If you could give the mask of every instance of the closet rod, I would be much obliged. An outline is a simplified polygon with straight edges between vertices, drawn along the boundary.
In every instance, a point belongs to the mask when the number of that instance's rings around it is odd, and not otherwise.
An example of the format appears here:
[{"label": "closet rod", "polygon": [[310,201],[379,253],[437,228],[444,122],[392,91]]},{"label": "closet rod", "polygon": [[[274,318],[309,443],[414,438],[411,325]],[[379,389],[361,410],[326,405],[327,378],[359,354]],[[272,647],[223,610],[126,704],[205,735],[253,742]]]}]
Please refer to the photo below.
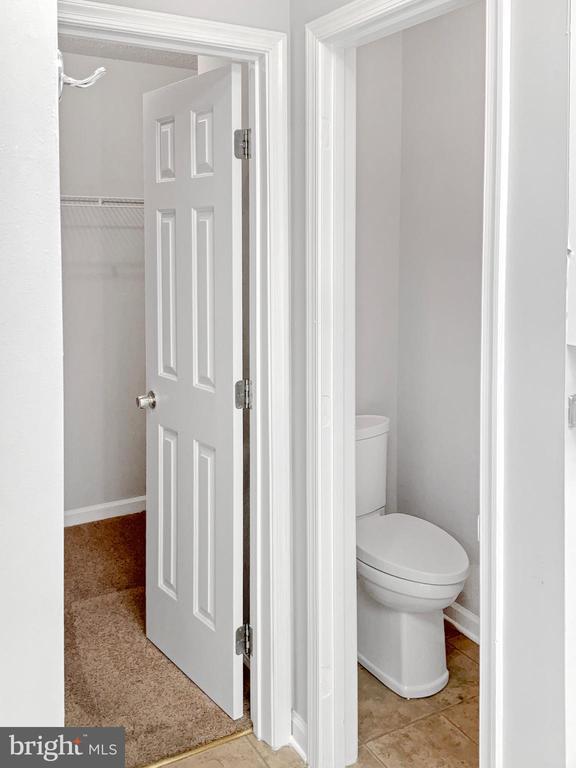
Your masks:
[{"label": "closet rod", "polygon": [[58,57],[59,100],[62,98],[63,86],[66,85],[73,87],[83,88],[82,89],[91,87],[96,82],[106,73],[105,67],[100,67],[93,72],[90,76],[80,79],[73,78],[64,73],[64,65],[62,52],[59,49],[57,53]]},{"label": "closet rod", "polygon": [[80,196],[74,196],[64,195],[60,197],[61,205],[74,206],[105,207],[110,207],[114,208],[123,207],[135,208],[138,209],[143,207],[144,203],[144,199],[134,198],[100,197]]}]

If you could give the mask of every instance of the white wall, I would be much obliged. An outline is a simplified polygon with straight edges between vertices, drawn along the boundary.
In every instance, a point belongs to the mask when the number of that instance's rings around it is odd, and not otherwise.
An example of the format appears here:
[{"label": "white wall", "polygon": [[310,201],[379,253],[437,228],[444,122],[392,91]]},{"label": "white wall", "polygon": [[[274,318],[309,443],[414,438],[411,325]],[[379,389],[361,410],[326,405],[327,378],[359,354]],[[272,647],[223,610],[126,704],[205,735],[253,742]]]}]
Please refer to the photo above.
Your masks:
[{"label": "white wall", "polygon": [[62,354],[56,75],[56,2],[19,2],[3,4],[0,31],[0,101],[3,110],[0,125],[1,168],[0,175],[0,249],[2,257],[0,288],[0,373],[3,402],[0,441],[0,597],[2,628],[0,632],[0,726],[60,726],[64,722],[62,509],[63,505]]},{"label": "white wall", "polygon": [[[566,768],[576,768],[576,730],[573,726],[576,722],[576,428],[567,428],[565,436],[565,555],[566,568],[565,599],[566,624],[565,633],[566,677]],[[569,275],[567,299],[567,341],[571,341],[571,346],[567,346],[566,361],[566,397],[576,394],[576,310],[576,255],[574,251],[576,247],[576,3],[571,3],[570,83],[569,210],[569,244],[573,253],[569,261]]]},{"label": "white wall", "polygon": [[[566,429],[566,456],[565,461],[566,481],[566,509],[565,526],[566,536],[565,547],[566,569],[565,601],[566,617],[565,644],[566,664],[566,723],[567,751],[566,768],[576,768],[576,731],[574,727],[576,720],[576,428]],[[576,347],[570,346],[567,349],[566,396],[576,394]],[[571,310],[576,312],[576,306]],[[574,208],[573,201],[570,208]],[[570,268],[576,268],[574,264]]]},{"label": "white wall", "polygon": [[477,536],[479,453],[480,321],[482,238],[484,71],[484,4],[478,3],[358,49],[357,192],[357,412],[379,412],[392,417],[389,452],[387,511],[414,514],[437,524],[461,541],[471,559],[471,572],[459,602],[474,613],[479,614],[479,549]]},{"label": "white wall", "polygon": [[564,577],[565,332],[568,160],[568,0],[550,0],[544,5],[536,0],[514,0],[512,4],[512,109],[511,114],[509,216],[506,287],[506,324],[504,486],[504,681],[504,765],[520,765],[529,768],[553,768],[564,765],[565,666],[564,661]]},{"label": "white wall", "polygon": [[[135,408],[135,396],[145,391],[144,274],[143,212],[139,210],[74,208],[64,206],[62,218],[62,248],[64,328],[65,435],[65,509],[71,510],[145,495],[145,415]],[[142,93],[196,74],[193,70],[64,53],[65,72],[78,77],[85,76],[99,66],[105,66],[108,73],[89,90],[66,88],[60,105],[61,175],[62,194],[143,198]]]},{"label": "white wall", "polygon": [[[565,557],[566,567],[565,600],[566,621],[565,634],[566,675],[566,768],[576,768],[576,731],[574,727],[576,720],[576,428],[567,428],[565,438]],[[573,344],[567,347],[566,362],[566,397],[576,394],[576,342],[576,255],[574,251],[576,247],[576,3],[571,3],[570,85],[570,121],[569,202],[569,244],[573,253],[569,261],[569,287],[567,297],[567,340]]]}]

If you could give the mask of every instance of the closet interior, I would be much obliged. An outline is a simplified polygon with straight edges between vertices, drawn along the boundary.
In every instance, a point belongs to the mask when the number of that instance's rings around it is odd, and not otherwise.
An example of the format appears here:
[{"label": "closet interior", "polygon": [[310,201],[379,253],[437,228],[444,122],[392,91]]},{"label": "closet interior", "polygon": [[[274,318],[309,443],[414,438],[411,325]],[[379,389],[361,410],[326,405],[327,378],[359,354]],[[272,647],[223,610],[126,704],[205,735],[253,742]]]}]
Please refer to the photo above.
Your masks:
[{"label": "closet interior", "polygon": [[146,391],[144,208],[142,98],[145,93],[197,75],[203,67],[197,56],[140,49],[83,39],[62,38],[60,42],[66,74],[82,79],[103,65],[106,72],[91,89],[65,88],[60,104],[61,203],[65,401],[65,626],[66,724],[77,726],[124,726],[126,734],[126,767],[136,768],[251,729],[247,679],[243,718],[232,720],[145,636],[146,416],[135,405],[135,396]]}]

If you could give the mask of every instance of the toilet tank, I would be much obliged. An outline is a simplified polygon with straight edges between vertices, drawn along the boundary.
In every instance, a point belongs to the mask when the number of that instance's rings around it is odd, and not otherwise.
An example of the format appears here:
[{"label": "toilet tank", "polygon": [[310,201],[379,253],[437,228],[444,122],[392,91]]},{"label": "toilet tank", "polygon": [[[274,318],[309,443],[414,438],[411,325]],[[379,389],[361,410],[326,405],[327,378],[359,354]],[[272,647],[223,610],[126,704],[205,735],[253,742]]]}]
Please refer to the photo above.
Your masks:
[{"label": "toilet tank", "polygon": [[380,509],[386,505],[387,452],[390,421],[388,417],[377,415],[356,415],[356,516],[362,516]]}]

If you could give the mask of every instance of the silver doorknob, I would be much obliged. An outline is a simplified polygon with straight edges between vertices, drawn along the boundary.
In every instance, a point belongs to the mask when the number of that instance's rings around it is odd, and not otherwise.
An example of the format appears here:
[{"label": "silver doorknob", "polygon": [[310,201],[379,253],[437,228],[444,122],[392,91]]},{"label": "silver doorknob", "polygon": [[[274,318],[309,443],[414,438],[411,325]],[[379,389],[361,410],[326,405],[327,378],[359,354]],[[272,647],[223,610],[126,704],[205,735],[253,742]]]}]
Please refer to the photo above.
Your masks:
[{"label": "silver doorknob", "polygon": [[139,409],[154,409],[156,406],[156,397],[154,391],[150,391],[145,395],[140,395],[136,397],[136,404]]}]

